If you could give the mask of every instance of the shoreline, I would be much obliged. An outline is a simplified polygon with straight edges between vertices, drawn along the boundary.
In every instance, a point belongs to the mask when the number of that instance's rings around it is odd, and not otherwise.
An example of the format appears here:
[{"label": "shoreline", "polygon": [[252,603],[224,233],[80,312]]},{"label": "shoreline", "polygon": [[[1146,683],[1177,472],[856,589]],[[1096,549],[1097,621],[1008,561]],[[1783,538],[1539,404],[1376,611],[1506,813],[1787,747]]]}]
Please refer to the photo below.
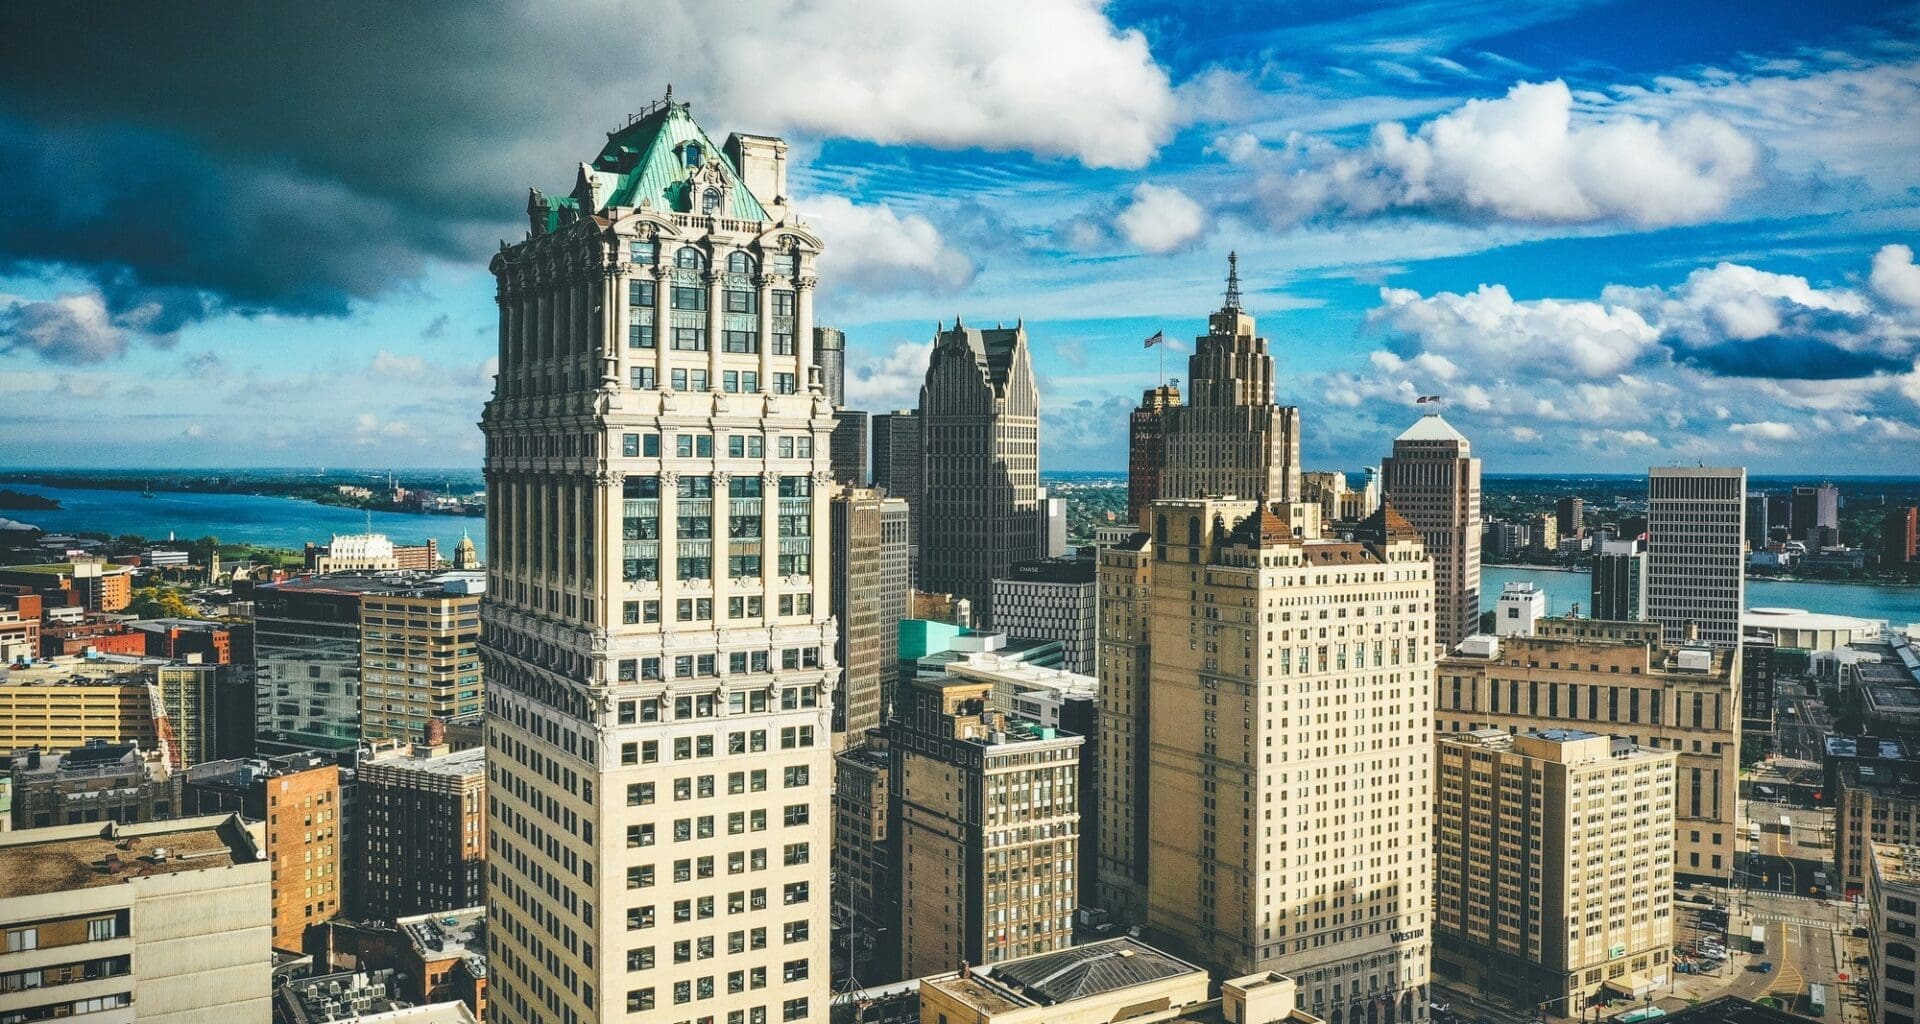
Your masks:
[{"label": "shoreline", "polygon": [[[484,519],[484,512],[437,512],[379,506],[367,506],[323,501],[302,495],[273,493],[256,490],[223,490],[180,488],[160,488],[153,491],[153,495],[227,496],[272,498],[303,503],[325,508],[395,515],[417,516],[423,519],[440,518],[457,520],[470,519]],[[80,486],[23,481],[12,481],[16,486],[81,491],[100,491],[124,494],[143,494],[142,490],[135,488],[107,486]],[[57,505],[58,499],[49,499],[56,502],[56,508],[24,511],[74,511]]]},{"label": "shoreline", "polygon": [[[1749,575],[1745,577],[1746,584],[1761,583],[1789,583],[1799,585],[1859,586],[1883,589],[1897,589],[1920,590],[1920,583],[1866,579],[1841,579],[1807,578],[1788,576],[1761,576]],[[1537,565],[1521,563],[1483,563],[1482,569],[1498,569],[1531,572],[1551,572],[1584,575],[1591,575],[1590,569]]]}]

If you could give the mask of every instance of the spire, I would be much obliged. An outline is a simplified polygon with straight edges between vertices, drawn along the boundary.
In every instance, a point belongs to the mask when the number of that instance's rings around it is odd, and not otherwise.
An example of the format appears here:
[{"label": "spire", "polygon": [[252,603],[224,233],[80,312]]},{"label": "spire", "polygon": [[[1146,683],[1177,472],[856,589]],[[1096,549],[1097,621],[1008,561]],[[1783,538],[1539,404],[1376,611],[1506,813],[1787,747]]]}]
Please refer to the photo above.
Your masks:
[{"label": "spire", "polygon": [[1227,286],[1223,309],[1241,310],[1241,300],[1237,270],[1237,252],[1229,252],[1229,271],[1227,279]]}]

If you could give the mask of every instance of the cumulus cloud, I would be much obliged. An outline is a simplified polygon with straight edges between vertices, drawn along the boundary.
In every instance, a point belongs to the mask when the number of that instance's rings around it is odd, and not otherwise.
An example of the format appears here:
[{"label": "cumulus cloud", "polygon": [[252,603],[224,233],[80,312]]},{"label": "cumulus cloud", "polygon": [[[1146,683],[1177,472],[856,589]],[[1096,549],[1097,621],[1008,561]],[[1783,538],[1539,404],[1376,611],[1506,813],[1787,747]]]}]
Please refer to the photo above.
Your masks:
[{"label": "cumulus cloud", "polygon": [[52,362],[75,364],[94,363],[115,358],[123,354],[128,344],[128,333],[115,323],[98,293],[76,293],[45,301],[14,301],[0,308],[0,352],[26,351]]},{"label": "cumulus cloud", "polygon": [[1652,226],[1697,222],[1723,212],[1733,199],[1753,186],[1761,152],[1757,144],[1725,121],[1700,113],[1684,113],[1662,122],[1605,109],[1595,116],[1579,112],[1567,84],[1557,81],[1515,84],[1503,98],[1472,100],[1411,130],[1396,121],[1377,124],[1364,146],[1349,148],[1297,137],[1274,156],[1277,164],[1256,183],[1262,208],[1271,221],[1283,227],[1325,217],[1364,217],[1395,211],[1529,223],[1572,224],[1613,221]]},{"label": "cumulus cloud", "polygon": [[857,204],[838,196],[820,196],[805,200],[804,215],[829,241],[818,262],[822,286],[870,293],[911,289],[936,294],[949,294],[972,283],[976,270],[970,258],[950,245],[930,220],[916,213],[901,215],[885,204]]},{"label": "cumulus cloud", "polygon": [[1369,323],[1407,342],[1423,357],[1435,354],[1464,361],[1485,372],[1514,372],[1523,368],[1558,377],[1603,378],[1623,372],[1657,341],[1658,331],[1634,310],[1600,303],[1550,300],[1516,301],[1505,287],[1494,283],[1464,295],[1445,292],[1426,297],[1407,289],[1382,288],[1382,304],[1369,314]]},{"label": "cumulus cloud", "polygon": [[1785,442],[1795,440],[1799,434],[1792,425],[1778,421],[1759,421],[1748,423],[1735,423],[1728,427],[1729,432],[1741,437],[1760,441]]},{"label": "cumulus cloud", "polygon": [[1915,266],[1913,249],[1904,244],[1889,244],[1882,247],[1873,257],[1870,281],[1873,291],[1887,301],[1912,310],[1920,311],[1920,266]]},{"label": "cumulus cloud", "polygon": [[[992,0],[966,5],[913,5],[874,0],[740,0],[721,17],[696,0],[670,0],[636,11],[601,0],[569,0],[544,6],[420,7],[403,12],[366,0],[321,9],[217,1],[170,12],[143,6],[77,34],[21,8],[0,12],[0,34],[15,42],[0,70],[0,176],[26,215],[0,221],[0,273],[51,264],[93,277],[115,318],[148,307],[155,335],[218,312],[342,315],[350,303],[409,286],[434,259],[480,266],[496,238],[515,238],[526,186],[563,190],[600,145],[599,130],[618,124],[672,82],[716,139],[734,130],[793,134],[797,155],[824,137],[1033,153],[1099,167],[1142,167],[1171,136],[1179,116],[1170,84],[1140,31],[1117,29],[1097,0]],[[970,274],[959,257],[937,251],[908,266],[910,278],[947,285]],[[930,234],[924,223],[902,214],[907,233]],[[222,40],[220,61],[206,60],[207,39]]]},{"label": "cumulus cloud", "polygon": [[1210,219],[1205,209],[1177,188],[1142,182],[1133,189],[1130,202],[1118,213],[1117,226],[1122,236],[1135,247],[1143,251],[1156,254],[1173,252],[1187,248],[1200,239],[1208,229]]},{"label": "cumulus cloud", "polygon": [[[878,356],[850,365],[846,385],[846,395],[849,407],[879,411],[917,407],[919,389],[924,381],[932,345],[930,340],[925,342],[899,341]],[[929,327],[929,339],[933,332]]]}]

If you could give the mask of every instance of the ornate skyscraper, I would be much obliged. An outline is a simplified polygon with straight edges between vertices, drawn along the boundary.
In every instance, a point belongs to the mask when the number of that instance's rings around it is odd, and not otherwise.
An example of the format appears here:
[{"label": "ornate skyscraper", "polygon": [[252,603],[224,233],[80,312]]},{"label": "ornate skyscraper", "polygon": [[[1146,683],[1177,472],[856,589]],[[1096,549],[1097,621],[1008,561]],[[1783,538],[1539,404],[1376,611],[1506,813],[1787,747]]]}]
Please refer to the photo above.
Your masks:
[{"label": "ornate skyscraper", "polygon": [[1299,413],[1295,407],[1277,405],[1274,399],[1274,364],[1266,338],[1255,335],[1256,320],[1241,308],[1236,255],[1231,255],[1224,306],[1209,316],[1209,333],[1196,339],[1196,350],[1190,358],[1186,403],[1165,408],[1164,458],[1157,495],[1140,495],[1143,503],[1155,497],[1186,498],[1225,496],[1282,501],[1295,501],[1300,494]]},{"label": "ornate skyscraper", "polygon": [[922,487],[917,507],[919,544],[918,585],[922,591],[952,594],[969,600],[979,621],[990,621],[991,582],[1016,564],[1039,556],[1039,403],[1024,328],[966,328],[957,322],[937,334],[920,398]]},{"label": "ornate skyscraper", "polygon": [[1435,641],[1449,649],[1477,630],[1480,618],[1481,462],[1472,456],[1470,441],[1437,413],[1428,414],[1394,440],[1392,455],[1383,460],[1384,496],[1421,533],[1435,570],[1434,601]]},{"label": "ornate skyscraper", "polygon": [[1176,382],[1144,390],[1141,404],[1130,413],[1129,422],[1128,522],[1137,525],[1141,511],[1161,494],[1161,475],[1166,462],[1167,424],[1169,411],[1180,405],[1181,395]]},{"label": "ornate skyscraper", "polygon": [[692,1018],[740,1021],[824,1020],[827,1002],[829,758],[833,644],[825,565],[831,408],[813,373],[812,265],[821,243],[786,207],[783,142],[739,133],[718,148],[671,95],[614,133],[565,198],[531,194],[529,235],[494,258],[500,316],[499,376],[485,415],[490,577],[483,612],[488,685],[490,1018],[510,1024]]}]

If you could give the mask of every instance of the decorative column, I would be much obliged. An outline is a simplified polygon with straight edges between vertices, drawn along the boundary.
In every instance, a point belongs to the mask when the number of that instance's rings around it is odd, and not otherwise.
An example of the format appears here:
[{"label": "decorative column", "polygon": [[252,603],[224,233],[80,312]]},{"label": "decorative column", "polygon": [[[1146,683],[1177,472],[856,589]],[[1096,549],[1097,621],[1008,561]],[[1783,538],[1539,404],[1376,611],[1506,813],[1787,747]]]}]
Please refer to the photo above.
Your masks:
[{"label": "decorative column", "polygon": [[772,291],[774,280],[773,275],[764,271],[764,267],[753,281],[757,291],[757,303],[758,313],[757,324],[760,388],[764,391],[771,391],[773,375],[772,332]]},{"label": "decorative column", "polygon": [[711,265],[703,274],[703,282],[706,286],[708,302],[706,322],[707,326],[707,361],[709,372],[709,390],[721,391],[721,371],[723,308],[723,275]]},{"label": "decorative column", "polygon": [[797,277],[794,283],[796,291],[795,330],[799,369],[798,390],[800,394],[807,394],[813,389],[815,382],[813,343],[812,333],[813,327],[812,292],[818,278],[811,275]]},{"label": "decorative column", "polygon": [[656,265],[652,270],[655,280],[654,331],[655,388],[667,389],[670,378],[669,373],[670,353],[673,333],[671,307],[671,292],[672,284],[669,268],[665,265]]}]

